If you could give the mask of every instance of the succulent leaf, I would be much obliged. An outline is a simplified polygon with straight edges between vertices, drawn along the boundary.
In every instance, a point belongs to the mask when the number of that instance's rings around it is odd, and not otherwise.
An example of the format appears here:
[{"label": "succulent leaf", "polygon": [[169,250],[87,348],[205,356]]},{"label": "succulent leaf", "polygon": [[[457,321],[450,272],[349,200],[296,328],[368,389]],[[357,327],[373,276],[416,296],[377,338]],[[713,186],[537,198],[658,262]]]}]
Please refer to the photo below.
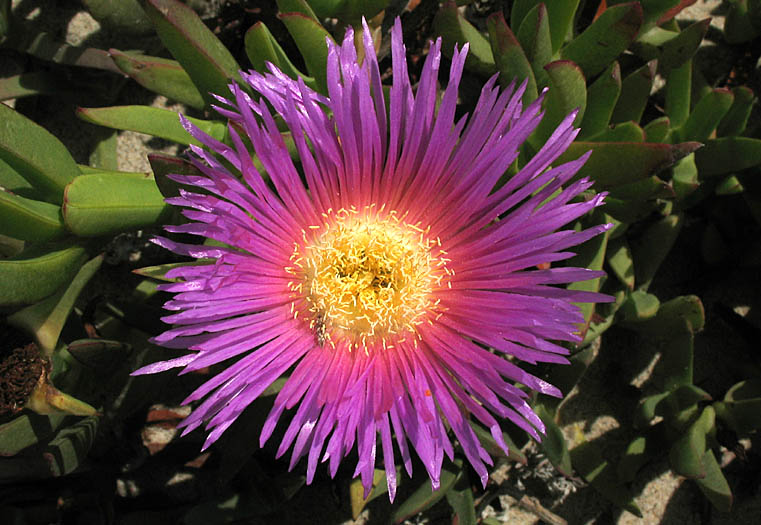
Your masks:
[{"label": "succulent leaf", "polygon": [[42,199],[53,204],[61,204],[64,186],[80,173],[74,160],[64,145],[55,137],[42,127],[7,106],[0,104],[0,159],[28,181],[39,193]]},{"label": "succulent leaf", "polygon": [[587,89],[587,106],[581,124],[579,139],[587,139],[595,136],[606,130],[621,91],[621,76],[619,63],[614,61]]},{"label": "succulent leaf", "polygon": [[434,33],[442,36],[442,52],[450,57],[456,43],[461,48],[465,43],[469,43],[469,49],[466,61],[466,67],[480,75],[489,76],[497,71],[495,60],[489,40],[483,35],[469,22],[465,19],[454,1],[450,0],[444,3],[434,19]]},{"label": "succulent leaf", "polygon": [[666,87],[665,111],[671,122],[672,128],[680,128],[688,118],[690,113],[692,82],[692,61],[687,61],[681,66],[671,70],[668,76]]},{"label": "succulent leaf", "polygon": [[397,507],[391,518],[391,522],[398,524],[402,523],[406,519],[432,506],[443,498],[450,489],[454,486],[456,482],[462,474],[462,470],[453,465],[450,468],[444,467],[441,469],[440,482],[440,488],[436,491],[432,491],[430,482],[426,481],[421,485],[404,501]]},{"label": "succulent leaf", "polygon": [[732,105],[729,110],[721,121],[716,131],[718,137],[729,136],[737,136],[744,132],[752,109],[756,99],[753,91],[746,86],[736,86],[732,91],[734,98]]},{"label": "succulent leaf", "polygon": [[205,105],[204,98],[193,83],[192,79],[177,61],[156,57],[148,56],[132,52],[122,52],[115,49],[108,50],[116,65],[127,75],[147,89],[171,99],[201,110]]},{"label": "succulent leaf", "polygon": [[316,83],[314,78],[306,76],[295,67],[285,53],[279,44],[272,35],[267,27],[262,22],[258,22],[251,27],[246,33],[244,41],[245,49],[248,57],[251,62],[254,69],[260,72],[267,72],[266,62],[271,62],[287,75],[293,78],[302,77],[306,85],[313,89],[316,89]]},{"label": "succulent leaf", "polygon": [[670,464],[676,473],[692,479],[704,478],[707,473],[703,460],[706,450],[706,435],[715,425],[715,413],[713,407],[709,405],[704,408],[700,416],[671,447],[669,455]]},{"label": "succulent leaf", "polygon": [[636,40],[632,48],[643,60],[657,59],[660,73],[666,77],[672,69],[682,66],[685,62],[693,57],[704,38],[710,24],[710,17],[692,24],[681,31],[670,31],[656,26]]},{"label": "succulent leaf", "polygon": [[730,136],[707,141],[704,147],[695,152],[695,161],[701,177],[709,177],[737,172],[761,164],[761,139],[746,137],[739,137]]},{"label": "succulent leaf", "polygon": [[322,93],[327,93],[326,67],[328,50],[326,44],[326,39],[333,40],[329,33],[324,29],[320,23],[300,13],[281,13],[279,16],[294,39],[298,48],[304,59],[308,72],[315,80],[318,90]]},{"label": "succulent leaf", "polygon": [[[134,131],[173,141],[185,145],[194,144],[199,145],[200,143],[190,136],[182,125],[176,112],[166,109],[137,105],[135,106],[115,106],[99,108],[78,108],[76,115],[84,121],[114,129]],[[209,121],[188,117],[189,121],[206,133],[216,139],[222,141],[225,137],[227,128],[224,123],[217,121]]]},{"label": "succulent leaf", "polygon": [[65,235],[65,229],[62,222],[60,206],[41,201],[29,199],[0,189],[0,233],[22,240],[36,242],[41,242],[59,239]]},{"label": "succulent leaf", "polygon": [[705,470],[705,475],[703,478],[696,480],[697,485],[706,497],[719,511],[728,513],[731,509],[733,501],[733,496],[727,480],[724,476],[712,450],[706,450],[702,460]]},{"label": "succulent leaf", "polygon": [[77,236],[88,237],[112,234],[127,230],[144,228],[165,221],[170,213],[170,207],[166,203],[153,178],[143,173],[126,174],[102,172],[80,176],[67,186],[62,209],[63,218],[67,228]]},{"label": "succulent leaf", "polygon": [[64,284],[70,281],[80,267],[86,256],[86,252],[84,247],[71,241],[60,241],[53,244],[35,245],[24,250],[21,254],[5,259],[0,259],[0,302],[2,306],[34,303],[51,295]]},{"label": "succulent leaf", "polygon": [[679,131],[679,136],[684,140],[688,140],[704,142],[709,138],[731,107],[734,99],[733,93],[729,90],[725,88],[716,88],[699,100],[687,120]]},{"label": "succulent leaf", "polygon": [[66,288],[59,291],[54,295],[40,302],[25,308],[8,317],[8,323],[33,335],[42,353],[47,356],[51,356],[57,345],[60,334],[77,298],[85,286],[99,269],[103,259],[102,254],[92,259],[82,266]]},{"label": "succulent leaf", "polygon": [[631,73],[623,79],[621,93],[615,107],[610,122],[615,123],[630,121],[638,122],[640,121],[649,97],[657,67],[657,60],[652,60],[643,66]]},{"label": "succulent leaf", "polygon": [[177,0],[146,0],[144,9],[148,17],[153,24],[164,45],[185,70],[208,105],[216,102],[211,93],[227,97],[229,81],[238,79],[240,67],[230,53],[214,34],[206,26],[192,9]]},{"label": "succulent leaf", "polygon": [[676,240],[684,221],[682,215],[670,215],[649,225],[638,239],[632,242],[631,246],[635,264],[635,278],[639,288],[647,290],[655,274]]},{"label": "succulent leaf", "polygon": [[527,79],[527,83],[523,97],[523,103],[528,104],[537,98],[537,85],[531,65],[528,60],[516,37],[508,26],[502,13],[495,13],[488,18],[488,27],[492,51],[496,66],[500,73],[500,84],[506,88],[514,79]]},{"label": "succulent leaf", "polygon": [[584,479],[590,483],[600,494],[618,506],[641,518],[642,514],[635,502],[633,497],[619,480],[614,467],[603,458],[598,445],[592,441],[582,443],[573,448],[570,452],[574,467]]},{"label": "succulent leaf", "polygon": [[511,27],[518,27],[517,38],[528,59],[532,66],[538,87],[546,87],[548,78],[544,66],[551,61],[553,55],[548,13],[544,3],[539,3],[530,9],[518,26],[512,15],[516,12],[517,3],[511,13]]},{"label": "succulent leaf", "polygon": [[[577,141],[570,145],[566,152],[558,158],[557,163],[566,162],[576,158],[591,149],[593,153],[578,173],[578,177],[586,176],[595,180],[595,187],[599,189],[608,189],[640,180],[649,177],[670,166],[693,151],[700,147],[699,143],[690,142],[674,145],[651,143],[621,142],[599,142]],[[621,170],[620,165],[627,165],[627,170]]]},{"label": "succulent leaf", "polygon": [[139,0],[83,0],[85,6],[92,16],[101,23],[121,32],[137,35],[145,35],[151,33],[153,28],[140,5]]},{"label": "succulent leaf", "polygon": [[576,126],[580,123],[584,115],[587,98],[586,83],[583,73],[577,65],[570,61],[560,60],[546,65],[545,69],[549,77],[550,88],[545,97],[543,107],[545,114],[540,123],[529,139],[529,143],[536,148],[545,142],[560,123],[572,111],[578,112],[574,122]]},{"label": "succulent leaf", "polygon": [[609,8],[579,35],[561,49],[561,58],[575,62],[580,67],[587,78],[593,77],[604,70],[626,49],[636,36],[642,23],[642,8],[639,2],[631,2],[624,4],[616,5]]}]

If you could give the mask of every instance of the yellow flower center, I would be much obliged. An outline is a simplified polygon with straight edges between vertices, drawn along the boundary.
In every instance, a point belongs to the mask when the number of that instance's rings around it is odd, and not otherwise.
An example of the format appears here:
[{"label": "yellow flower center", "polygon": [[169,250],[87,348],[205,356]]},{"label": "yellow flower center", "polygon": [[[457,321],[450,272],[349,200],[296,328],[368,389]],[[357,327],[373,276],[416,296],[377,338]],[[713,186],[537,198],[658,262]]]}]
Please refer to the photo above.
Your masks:
[{"label": "yellow flower center", "polygon": [[[305,316],[314,332],[319,345],[344,339],[353,347],[380,344],[384,347],[392,347],[394,343],[416,333],[416,326],[436,315],[438,303],[432,293],[451,272],[446,265],[448,261],[438,239],[429,237],[429,230],[406,222],[393,211],[384,214],[369,207],[362,213],[354,209],[325,214],[325,222],[304,232],[304,244],[296,243],[288,271],[298,278],[291,283],[291,289],[304,299]],[[300,308],[294,307],[294,316],[298,316]]]}]

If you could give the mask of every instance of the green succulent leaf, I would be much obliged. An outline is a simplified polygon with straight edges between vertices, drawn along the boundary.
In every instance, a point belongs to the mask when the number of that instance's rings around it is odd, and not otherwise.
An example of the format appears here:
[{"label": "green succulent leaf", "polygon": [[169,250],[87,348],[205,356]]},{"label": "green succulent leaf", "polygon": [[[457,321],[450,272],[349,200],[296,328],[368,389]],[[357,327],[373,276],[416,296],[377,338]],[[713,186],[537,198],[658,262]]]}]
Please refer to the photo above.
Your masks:
[{"label": "green succulent leaf", "polygon": [[127,75],[147,89],[171,99],[201,110],[206,105],[203,97],[196,87],[188,74],[177,61],[162,58],[143,55],[132,52],[122,52],[113,48],[109,52],[117,66]]},{"label": "green succulent leaf", "polygon": [[455,484],[446,494],[447,501],[455,513],[455,518],[458,525],[476,525],[477,523],[473,493],[468,477],[468,473],[464,470],[462,474]]},{"label": "green succulent leaf", "polygon": [[691,154],[677,162],[673,167],[672,184],[676,198],[680,205],[684,208],[689,207],[693,202],[695,195],[693,195],[700,185],[698,178],[698,170],[695,161],[695,155]]},{"label": "green succulent leaf", "polygon": [[318,90],[323,94],[327,93],[327,86],[326,67],[328,51],[326,39],[333,41],[332,37],[319,22],[303,14],[296,12],[292,13],[282,13],[278,15],[293,38],[304,59],[308,72],[314,79]]},{"label": "green succulent leaf", "polygon": [[[173,141],[184,145],[193,144],[200,145],[183,127],[176,112],[165,109],[138,105],[136,106],[116,106],[100,108],[78,108],[77,116],[85,121],[114,129],[134,131]],[[221,141],[225,138],[227,128],[222,122],[188,118],[189,121],[214,138]]]},{"label": "green succulent leaf", "polygon": [[543,145],[563,119],[573,110],[579,111],[573,123],[577,126],[582,120],[585,110],[587,97],[586,82],[583,74],[575,63],[568,61],[557,61],[546,65],[545,69],[549,77],[549,83],[550,89],[545,96],[543,107],[545,114],[542,120],[529,139],[530,143],[537,149]]},{"label": "green succulent leaf", "polygon": [[158,153],[153,153],[148,155],[148,160],[152,169],[156,185],[161,193],[166,198],[176,197],[179,196],[179,189],[183,186],[169,178],[168,175],[202,175],[202,172],[195,167],[191,162],[182,158]]},{"label": "green succulent leaf", "polygon": [[648,450],[648,437],[644,436],[637,436],[629,443],[616,468],[616,473],[619,480],[624,483],[631,483],[636,477],[637,473],[640,469],[650,458],[652,454]]},{"label": "green succulent leaf", "polygon": [[710,449],[706,451],[702,460],[705,470],[705,475],[703,478],[696,480],[697,485],[706,497],[719,511],[727,513],[730,512],[733,501],[733,496],[730,488],[712,451]]},{"label": "green succulent leaf", "polygon": [[663,29],[659,27],[655,27],[639,38],[632,48],[642,59],[647,60],[657,59],[660,73],[665,76],[674,68],[680,67],[688,60],[692,58],[703,40],[710,24],[710,17],[694,23],[680,32]]},{"label": "green succulent leaf", "polygon": [[749,41],[757,37],[761,32],[753,23],[748,13],[748,0],[736,0],[731,2],[725,20],[724,34],[725,38],[729,44],[737,44]]},{"label": "green succulent leaf", "polygon": [[86,256],[85,247],[72,242],[61,241],[54,244],[36,245],[24,250],[21,254],[5,259],[0,259],[0,306],[26,304],[37,302],[53,294],[76,274]]},{"label": "green succulent leaf", "polygon": [[44,449],[42,455],[49,464],[50,474],[55,477],[64,476],[74,471],[84,460],[96,436],[99,420],[98,416],[90,416],[60,430]]},{"label": "green succulent leaf", "polygon": [[7,106],[0,104],[0,159],[28,181],[39,193],[43,200],[53,204],[61,204],[64,186],[80,173],[74,160],[62,143],[46,130]]},{"label": "green succulent leaf", "polygon": [[[606,199],[606,212],[613,218],[627,224],[642,220],[654,213],[660,211],[663,206],[661,199],[673,199],[674,194],[668,186],[656,177],[650,177],[636,182],[613,188]],[[660,187],[668,189],[668,193],[660,191]],[[628,194],[634,195],[629,198]]]},{"label": "green succulent leaf", "polygon": [[684,140],[690,140],[703,142],[708,139],[728,112],[733,103],[734,97],[733,93],[729,89],[723,88],[717,88],[701,98],[696,105],[687,120],[679,131],[680,137]]},{"label": "green succulent leaf", "polygon": [[614,60],[626,49],[636,36],[642,23],[642,8],[639,2],[631,2],[617,5],[608,8],[589,26],[579,35],[561,49],[561,58],[575,62],[579,66],[587,78],[593,77],[609,67]]},{"label": "green succulent leaf", "polygon": [[699,297],[695,295],[686,295],[677,297],[662,304],[659,313],[659,321],[667,324],[676,323],[683,319],[688,320],[693,330],[700,331],[703,329],[705,322],[705,309]]},{"label": "green succulent leaf", "polygon": [[537,98],[537,85],[531,65],[517,39],[505,21],[504,15],[500,12],[490,16],[488,20],[488,27],[492,52],[496,66],[500,73],[500,84],[505,88],[514,80],[520,82],[525,78],[527,83],[523,98],[523,103],[528,104]]},{"label": "green succulent leaf", "polygon": [[734,174],[729,176],[725,177],[722,181],[718,183],[715,189],[715,194],[720,196],[735,195],[743,192],[744,188],[742,184],[738,178]]},{"label": "green succulent leaf", "polygon": [[672,393],[667,391],[642,398],[635,410],[633,420],[635,428],[647,428],[655,416],[660,404]]},{"label": "green succulent leaf", "polygon": [[455,484],[462,475],[461,467],[457,465],[452,465],[441,469],[440,480],[440,488],[436,491],[432,491],[430,481],[426,480],[405,501],[401,503],[391,517],[391,521],[396,524],[400,524],[406,519],[429,508],[443,498],[446,494]]},{"label": "green succulent leaf", "polygon": [[151,33],[153,28],[140,5],[139,0],[82,0],[86,8],[95,19],[111,28],[120,32],[135,35],[145,35]]},{"label": "green succulent leaf", "polygon": [[494,457],[505,457],[512,461],[516,461],[525,465],[527,462],[527,458],[506,432],[502,432],[502,437],[508,448],[508,455],[506,456],[502,448],[497,443],[490,431],[479,424],[471,421],[469,423],[482,445],[489,454]]},{"label": "green succulent leaf", "polygon": [[645,136],[644,130],[634,122],[633,121],[616,124],[593,136],[589,139],[598,142],[644,142]]},{"label": "green succulent leaf", "polygon": [[708,177],[736,172],[761,164],[761,139],[745,137],[725,137],[706,141],[704,147],[695,152],[695,162],[701,177]]},{"label": "green succulent leaf", "polygon": [[9,27],[10,18],[9,17],[11,4],[10,0],[0,0],[0,43],[2,43],[8,33]]},{"label": "green succulent leaf", "polygon": [[34,22],[26,23],[17,19],[3,46],[34,56],[40,59],[64,65],[93,68],[118,73],[120,72],[111,59],[107,51],[98,48],[70,45],[53,37],[49,34],[38,30],[38,26]]},{"label": "green succulent leaf", "polygon": [[700,416],[672,446],[669,453],[670,464],[676,473],[692,479],[704,478],[707,474],[705,466],[702,461],[706,451],[706,434],[713,429],[715,422],[715,413],[713,407],[709,405],[704,408]]},{"label": "green succulent leaf", "polygon": [[497,72],[495,60],[489,40],[483,35],[469,22],[463,17],[454,1],[446,1],[434,18],[433,27],[434,33],[442,36],[442,52],[450,57],[455,44],[461,48],[465,43],[470,43],[465,67],[485,77]]},{"label": "green succulent leaf", "polygon": [[0,189],[0,233],[22,240],[36,242],[42,242],[62,238],[66,233],[61,216],[61,207],[50,203],[29,199]]},{"label": "green succulent leaf", "polygon": [[137,229],[161,223],[167,219],[171,209],[166,203],[153,178],[146,174],[136,173],[131,175],[103,172],[104,173],[82,175],[67,186],[62,211],[64,220],[68,229],[77,235],[87,237],[105,235],[132,229]]},{"label": "green succulent leaf", "polygon": [[621,77],[619,63],[614,61],[587,89],[587,101],[585,113],[581,122],[579,139],[585,140],[601,133],[607,129],[615,106],[621,91]]},{"label": "green succulent leaf", "polygon": [[588,482],[601,494],[616,505],[641,518],[642,514],[628,490],[621,484],[613,467],[602,457],[599,446],[593,442],[585,442],[573,448],[570,452],[574,467],[584,479]]},{"label": "green succulent leaf", "polygon": [[644,21],[643,25],[645,29],[649,29],[656,25],[662,24],[670,20],[686,7],[694,3],[696,0],[642,0],[644,15]]},{"label": "green succulent leaf", "polygon": [[77,298],[83,289],[100,267],[103,257],[97,256],[82,266],[66,288],[62,289],[52,296],[40,302],[25,308],[15,313],[8,318],[8,323],[33,335],[39,347],[44,354],[50,356],[56,347],[60,334]]},{"label": "green succulent leaf", "polygon": [[[609,231],[605,231],[602,235],[598,235],[575,249],[576,255],[569,260],[569,265],[585,268],[592,270],[601,270],[605,257],[609,235]],[[598,292],[600,287],[601,279],[597,278],[572,283],[568,285],[567,289],[581,291]],[[595,310],[595,303],[579,303],[577,305],[584,316],[585,323],[581,330],[583,334],[588,328]],[[590,218],[590,223],[584,226],[589,226],[608,223],[609,221],[605,214],[598,209],[593,212]]]},{"label": "green succulent leaf", "polygon": [[539,447],[555,468],[564,476],[571,477],[573,472],[571,460],[564,434],[558,425],[555,421],[554,416],[542,403],[536,403],[534,409],[537,414],[545,425],[546,434],[538,445]]},{"label": "green succulent leaf", "polygon": [[615,187],[610,190],[610,195],[628,201],[636,201],[656,199],[674,199],[674,192],[670,185],[656,176],[652,176],[647,178],[623,185]]},{"label": "green succulent leaf", "polygon": [[45,416],[30,412],[23,414],[0,426],[0,457],[13,456],[25,449],[42,441],[53,435],[63,422],[66,415],[60,414]]},{"label": "green succulent leaf", "polygon": [[[651,176],[672,165],[701,146],[699,143],[689,142],[674,145],[653,143],[621,142],[599,142],[575,141],[556,162],[560,163],[569,161],[578,157],[589,150],[593,152],[589,159],[580,170],[577,177],[589,177],[595,181],[595,187],[599,190],[608,189],[637,181]],[[627,166],[626,170],[619,169],[623,165]]]},{"label": "green succulent leaf", "polygon": [[629,245],[625,237],[619,237],[609,241],[609,245],[606,257],[606,261],[616,277],[631,291],[634,287],[635,283],[633,259]]},{"label": "green succulent leaf", "polygon": [[755,97],[753,91],[746,86],[733,87],[734,100],[729,110],[720,123],[717,129],[717,136],[721,137],[728,136],[736,136],[741,134],[745,129],[752,109],[755,102]]},{"label": "green succulent leaf", "polygon": [[170,263],[159,265],[145,267],[133,270],[133,273],[153,279],[168,282],[178,282],[180,279],[170,279],[165,276],[167,272],[175,268],[191,265],[205,264],[209,264],[212,262],[205,262],[201,263],[195,262],[181,262],[179,263]]},{"label": "green succulent leaf", "polygon": [[548,13],[545,3],[539,3],[530,9],[518,26],[512,15],[516,12],[516,5],[511,13],[511,27],[518,27],[518,31],[516,36],[532,67],[536,79],[537,87],[546,87],[548,79],[544,66],[550,62],[553,56]]},{"label": "green succulent leaf", "polygon": [[663,142],[668,142],[669,135],[671,127],[670,117],[664,116],[651,121],[643,128],[645,132],[645,140],[648,142],[658,143]]},{"label": "green succulent leaf", "polygon": [[317,86],[314,78],[306,76],[297,69],[292,63],[266,26],[261,22],[256,22],[246,33],[244,40],[244,44],[247,55],[254,69],[260,72],[267,72],[266,62],[271,62],[287,75],[292,78],[302,77],[306,85],[313,89]]},{"label": "green succulent leaf", "polygon": [[60,95],[63,93],[62,84],[62,79],[55,74],[43,71],[24,73],[0,79],[0,101],[5,100],[38,95]]},{"label": "green succulent leaf", "polygon": [[642,290],[634,290],[628,297],[621,306],[618,311],[621,316],[622,321],[628,324],[644,321],[650,319],[655,316],[659,309],[660,303],[657,297]]},{"label": "green succulent leaf", "polygon": [[[310,1],[309,3],[304,0],[277,0],[277,6],[280,13],[299,13],[308,17],[316,22],[320,22],[311,5],[313,2]],[[345,0],[333,0],[332,1],[334,9],[340,3],[345,2]],[[323,4],[324,8],[329,6]],[[327,0],[329,4],[331,0]]]},{"label": "green succulent leaf", "polygon": [[611,122],[615,123],[629,121],[639,122],[640,121],[649,97],[657,67],[657,60],[652,60],[623,79],[621,92],[611,118]]},{"label": "green succulent leaf", "polygon": [[123,342],[100,339],[79,339],[68,344],[68,350],[72,357],[85,366],[97,371],[99,373],[107,373],[112,372],[126,360],[130,355],[132,351],[131,345]]},{"label": "green succulent leaf", "polygon": [[371,501],[379,496],[388,492],[386,473],[384,469],[375,469],[373,475],[373,481],[371,491],[365,499],[363,484],[360,478],[356,478],[352,480],[349,486],[349,494],[352,512],[352,519],[356,520],[359,516],[366,505]]},{"label": "green succulent leaf", "polygon": [[[117,135],[116,131],[108,130],[102,130],[105,131],[101,135],[89,157],[90,168],[101,170],[117,170],[118,166],[117,143]],[[80,166],[80,171],[84,172]]]},{"label": "green succulent leaf", "polygon": [[[561,2],[544,2],[547,10],[552,46],[552,54],[556,53],[561,47],[571,33],[573,20],[579,4],[579,0],[569,0]],[[542,0],[516,0],[513,5],[511,12],[511,27],[518,27],[531,13],[531,12]]]},{"label": "green succulent leaf", "polygon": [[144,4],[145,11],[165,46],[186,71],[207,104],[217,103],[210,93],[226,96],[229,94],[228,84],[233,80],[238,80],[240,67],[223,44],[201,20],[193,10],[178,0],[146,0]]},{"label": "green succulent leaf", "polygon": [[761,428],[761,380],[755,378],[737,383],[727,391],[723,401],[714,404],[716,415],[740,436],[744,436]]},{"label": "green succulent leaf", "polygon": [[[309,5],[320,18],[337,18],[341,20],[350,22],[353,24],[359,22],[363,16],[368,19],[372,18],[390,4],[390,0],[310,0]],[[289,3],[294,3],[294,0],[278,0],[279,7]],[[282,6],[281,11],[286,11]]]},{"label": "green succulent leaf", "polygon": [[[561,392],[568,393],[577,385],[584,375],[595,357],[595,353],[594,349],[590,344],[574,353],[568,358],[568,364],[564,366],[551,367],[547,375],[547,381],[558,388]],[[541,396],[541,405],[550,411],[556,411],[565,400],[549,396]]]},{"label": "green succulent leaf", "polygon": [[692,61],[687,61],[681,66],[671,70],[667,78],[665,100],[665,111],[671,122],[673,128],[679,128],[686,122],[690,114],[692,83]]},{"label": "green succulent leaf", "polygon": [[663,387],[668,390],[693,384],[694,332],[688,320],[684,320],[663,346],[662,351],[662,358],[658,365],[659,372],[663,377]]},{"label": "green succulent leaf", "polygon": [[647,226],[639,238],[632,241],[631,245],[635,268],[635,281],[640,289],[647,290],[655,274],[673,245],[679,233],[684,222],[682,215],[670,215]]}]

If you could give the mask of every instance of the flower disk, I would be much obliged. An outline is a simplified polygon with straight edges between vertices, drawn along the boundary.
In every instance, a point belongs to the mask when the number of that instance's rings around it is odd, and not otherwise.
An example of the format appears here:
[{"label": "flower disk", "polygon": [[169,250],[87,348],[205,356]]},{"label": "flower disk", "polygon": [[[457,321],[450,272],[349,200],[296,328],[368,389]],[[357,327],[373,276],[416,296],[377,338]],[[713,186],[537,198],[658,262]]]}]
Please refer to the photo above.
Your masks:
[{"label": "flower disk", "polygon": [[[447,259],[438,239],[429,239],[430,228],[422,229],[419,225],[406,223],[394,210],[384,215],[384,210],[374,211],[372,206],[362,211],[341,209],[334,215],[325,214],[326,223],[322,226],[314,226],[304,233],[304,247],[296,243],[291,257],[292,265],[285,269],[295,277],[289,286],[304,302],[311,328],[315,330],[321,346],[327,340],[335,348],[334,339],[350,342],[350,346],[368,351],[376,347],[393,348],[395,341],[404,341],[416,333],[416,327],[434,312],[437,305],[433,291],[442,286],[450,270],[446,267]],[[294,318],[301,311],[294,300]],[[313,236],[313,241],[307,241],[307,235]]]},{"label": "flower disk", "polygon": [[[215,242],[191,245],[159,236],[155,243],[201,261],[171,270],[160,289],[174,294],[165,306],[171,328],[154,339],[155,343],[188,352],[180,357],[146,366],[134,373],[154,373],[182,366],[185,372],[209,368],[213,375],[184,400],[197,405],[181,425],[186,433],[204,425],[209,446],[282,375],[286,377],[259,436],[260,446],[276,434],[278,457],[291,450],[290,468],[305,458],[307,484],[312,481],[319,463],[325,462],[332,477],[350,453],[358,458],[355,469],[368,495],[373,483],[377,450],[381,451],[390,499],[395,496],[397,457],[411,477],[414,453],[438,490],[444,457],[462,453],[485,484],[492,459],[474,430],[487,430],[506,453],[501,421],[507,419],[538,440],[546,429],[527,401],[532,391],[560,397],[560,390],[520,368],[517,363],[566,363],[567,348],[556,341],[579,342],[585,320],[575,303],[609,301],[606,295],[557,286],[601,277],[602,272],[554,265],[573,256],[572,248],[608,230],[608,224],[563,229],[603,203],[604,195],[591,192],[592,181],[575,176],[589,155],[567,163],[556,161],[575,138],[574,113],[566,117],[543,145],[513,173],[522,146],[541,121],[542,97],[523,107],[525,83],[499,88],[496,76],[486,82],[470,116],[456,117],[458,91],[468,47],[454,50],[445,89],[438,88],[441,40],[432,42],[414,91],[407,70],[401,25],[398,19],[391,32],[392,84],[386,98],[370,32],[365,24],[362,39],[364,61],[359,64],[351,27],[340,46],[328,41],[327,97],[270,65],[270,73],[240,73],[248,88],[232,82],[230,100],[219,97],[218,113],[229,120],[227,143],[218,142],[181,117],[184,126],[203,147],[191,146],[195,175],[170,175],[184,188],[167,202],[182,207],[187,223],[165,227],[170,232],[195,235]],[[286,427],[277,429],[285,411],[293,411]]]}]

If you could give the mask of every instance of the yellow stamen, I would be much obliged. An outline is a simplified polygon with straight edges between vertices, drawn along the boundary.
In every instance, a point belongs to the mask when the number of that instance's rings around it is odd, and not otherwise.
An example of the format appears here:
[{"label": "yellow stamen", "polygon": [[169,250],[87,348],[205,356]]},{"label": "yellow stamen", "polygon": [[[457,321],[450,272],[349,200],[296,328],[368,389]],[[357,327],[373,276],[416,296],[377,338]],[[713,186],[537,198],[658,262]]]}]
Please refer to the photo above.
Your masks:
[{"label": "yellow stamen", "polygon": [[429,315],[440,314],[441,308],[433,293],[451,273],[437,237],[429,238],[430,227],[405,222],[408,212],[400,216],[393,210],[383,213],[385,204],[378,209],[374,203],[360,211],[353,207],[323,214],[324,224],[309,226],[310,234],[304,233],[304,246],[296,244],[286,271],[301,281],[292,288],[300,291],[294,318],[302,308],[312,329],[319,327],[320,346],[328,340],[334,348],[333,340],[347,339],[347,348],[369,347],[394,348],[394,342],[403,341],[408,332],[418,335],[415,326],[430,320]]}]

